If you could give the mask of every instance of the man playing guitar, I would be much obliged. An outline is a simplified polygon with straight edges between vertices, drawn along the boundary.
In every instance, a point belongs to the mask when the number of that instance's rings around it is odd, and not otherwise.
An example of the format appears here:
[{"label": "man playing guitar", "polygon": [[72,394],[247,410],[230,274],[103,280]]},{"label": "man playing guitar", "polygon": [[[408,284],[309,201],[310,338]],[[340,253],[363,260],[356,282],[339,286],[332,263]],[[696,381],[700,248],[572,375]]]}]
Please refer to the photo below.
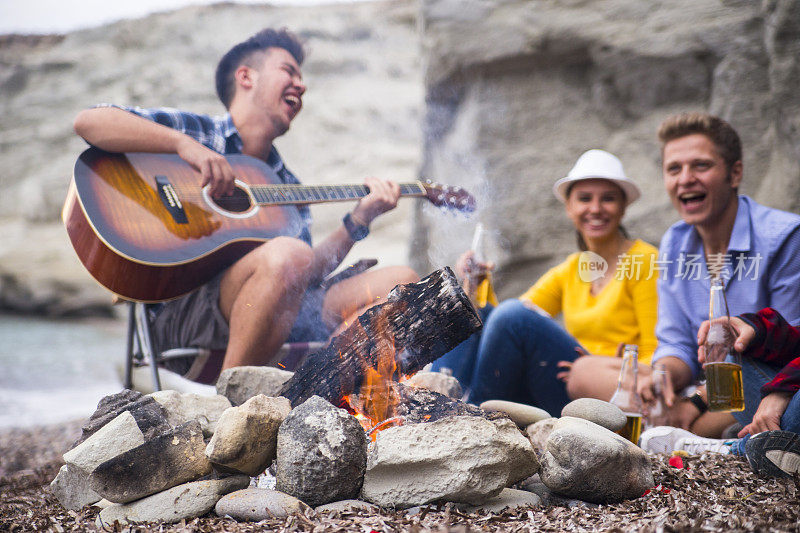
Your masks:
[{"label": "man playing guitar", "polygon": [[[325,340],[338,325],[373,304],[397,284],[419,280],[417,274],[408,267],[390,267],[361,273],[325,288],[319,283],[337,267],[357,240],[364,238],[373,219],[395,207],[401,193],[397,183],[369,177],[364,181],[369,191],[326,240],[312,248],[309,230],[310,217],[307,206],[296,206],[305,225],[299,238],[277,237],[262,243],[195,291],[159,305],[153,330],[160,349],[193,346],[225,351],[223,369],[237,366],[270,364],[282,343]],[[286,184],[300,183],[286,167],[272,142],[288,130],[291,122],[302,107],[302,98],[306,89],[299,69],[305,54],[301,42],[288,30],[265,29],[233,47],[219,62],[216,74],[216,91],[229,113],[217,118],[165,108],[149,109],[103,106],[81,111],[74,123],[75,132],[93,146],[109,152],[147,152],[174,153],[200,173],[212,197],[221,198],[234,192],[234,172],[223,154],[245,153],[266,162]]]}]

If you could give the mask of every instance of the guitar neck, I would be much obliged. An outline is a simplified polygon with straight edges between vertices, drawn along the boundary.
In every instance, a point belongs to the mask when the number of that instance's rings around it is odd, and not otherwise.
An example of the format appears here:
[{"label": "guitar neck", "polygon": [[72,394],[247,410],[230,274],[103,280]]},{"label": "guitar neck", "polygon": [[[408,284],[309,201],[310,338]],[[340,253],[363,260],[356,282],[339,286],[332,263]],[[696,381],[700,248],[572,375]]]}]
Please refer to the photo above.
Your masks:
[{"label": "guitar neck", "polygon": [[[250,189],[256,202],[261,205],[302,204],[337,202],[361,199],[369,194],[369,189],[364,185],[321,185],[315,186],[290,184],[288,185],[251,185]],[[401,196],[426,196],[426,190],[420,182],[399,184]]]}]

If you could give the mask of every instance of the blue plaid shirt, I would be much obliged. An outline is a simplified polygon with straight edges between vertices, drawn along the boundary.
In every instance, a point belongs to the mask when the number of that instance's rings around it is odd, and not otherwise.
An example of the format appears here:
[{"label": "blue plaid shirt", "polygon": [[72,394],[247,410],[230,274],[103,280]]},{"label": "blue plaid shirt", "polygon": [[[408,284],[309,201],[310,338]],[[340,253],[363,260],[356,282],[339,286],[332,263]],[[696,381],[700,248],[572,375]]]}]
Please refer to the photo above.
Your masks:
[{"label": "blue plaid shirt", "polygon": [[[242,153],[243,143],[229,113],[221,116],[214,117],[182,111],[174,108],[146,108],[122,106],[111,104],[102,104],[98,107],[116,107],[163,125],[179,131],[193,138],[205,146],[221,154],[237,154]],[[273,146],[267,159],[266,163],[272,167],[284,184],[300,184],[299,180],[285,165],[277,149]],[[299,238],[308,244],[312,244],[309,228],[312,220],[309,207],[305,205],[296,206],[304,223],[302,231]]]}]

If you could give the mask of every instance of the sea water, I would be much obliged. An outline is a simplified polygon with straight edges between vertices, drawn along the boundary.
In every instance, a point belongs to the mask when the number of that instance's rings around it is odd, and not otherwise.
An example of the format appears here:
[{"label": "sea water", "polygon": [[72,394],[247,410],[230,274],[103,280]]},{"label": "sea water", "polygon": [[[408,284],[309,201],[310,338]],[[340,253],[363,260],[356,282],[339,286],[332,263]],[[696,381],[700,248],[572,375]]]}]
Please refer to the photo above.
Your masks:
[{"label": "sea water", "polygon": [[85,418],[93,412],[98,402],[103,396],[117,392],[122,388],[118,369],[124,361],[126,321],[119,319],[52,320],[32,317],[0,314],[0,428],[37,426]]}]

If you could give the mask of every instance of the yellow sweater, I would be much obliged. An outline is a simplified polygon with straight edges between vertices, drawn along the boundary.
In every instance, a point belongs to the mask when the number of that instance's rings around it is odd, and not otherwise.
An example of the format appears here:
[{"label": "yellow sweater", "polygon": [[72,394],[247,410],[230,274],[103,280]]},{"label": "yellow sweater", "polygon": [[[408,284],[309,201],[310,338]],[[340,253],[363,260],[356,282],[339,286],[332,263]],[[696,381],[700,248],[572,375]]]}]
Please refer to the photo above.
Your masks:
[{"label": "yellow sweater", "polygon": [[620,258],[614,278],[595,296],[591,294],[591,272],[586,265],[593,259],[602,259],[590,252],[580,252],[572,254],[562,263],[546,272],[520,299],[534,303],[552,316],[563,313],[565,329],[585,348],[593,355],[615,355],[619,343],[639,345],[639,359],[641,363],[649,364],[656,346],[655,327],[657,315],[657,300],[656,283],[659,273],[656,268],[657,248],[637,239],[627,253]]}]

